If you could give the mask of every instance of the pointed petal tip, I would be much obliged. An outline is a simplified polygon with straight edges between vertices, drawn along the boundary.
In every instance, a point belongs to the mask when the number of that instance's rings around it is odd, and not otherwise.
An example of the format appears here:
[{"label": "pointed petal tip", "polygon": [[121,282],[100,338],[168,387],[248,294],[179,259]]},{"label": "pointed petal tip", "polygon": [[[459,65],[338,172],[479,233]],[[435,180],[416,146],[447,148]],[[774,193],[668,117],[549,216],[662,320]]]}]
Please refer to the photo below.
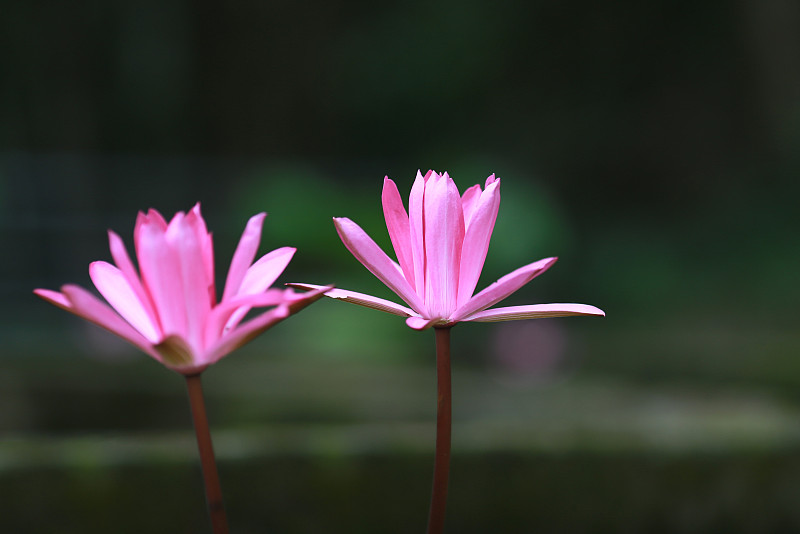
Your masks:
[{"label": "pointed petal tip", "polygon": [[305,284],[298,284],[289,283],[284,284],[291,287],[304,288],[309,292],[303,295],[323,295],[335,289],[336,288],[335,284],[331,284],[316,286]]},{"label": "pointed petal tip", "polygon": [[335,284],[321,285],[317,285],[301,283],[285,283],[284,285],[291,288],[296,289],[302,289],[310,291],[321,291],[322,293],[326,293],[334,289],[335,289]]},{"label": "pointed petal tip", "polygon": [[[334,285],[328,285],[313,288],[303,294],[293,295],[297,300],[291,302],[287,308],[287,314],[293,314],[298,312],[304,308],[322,298],[327,293],[334,289]],[[291,289],[286,291],[291,293]]]},{"label": "pointed petal tip", "polygon": [[38,297],[48,302],[64,309],[69,310],[72,306],[66,296],[61,292],[53,290],[41,288],[33,289],[33,293]]},{"label": "pointed petal tip", "polygon": [[146,213],[141,211],[137,217],[136,226],[151,224],[155,224],[162,230],[166,229],[167,225],[167,221],[159,211],[154,208],[149,208]]},{"label": "pointed petal tip", "polygon": [[244,232],[259,232],[259,238],[265,217],[267,216],[267,212],[261,212],[254,215],[249,218],[245,228]]},{"label": "pointed petal tip", "polygon": [[316,289],[322,287],[326,287],[324,286],[314,285],[310,284],[298,283],[285,283],[284,285],[291,288],[296,289],[303,289],[307,290]]},{"label": "pointed petal tip", "polygon": [[387,187],[390,191],[392,190],[396,190],[398,189],[395,182],[390,178],[389,179],[388,175],[384,177],[384,178],[382,190],[382,197],[386,195],[387,193]]},{"label": "pointed petal tip", "polygon": [[[273,250],[266,254],[260,257],[253,265],[259,262],[273,261],[276,259],[280,259],[287,262],[291,260],[297,251],[297,247],[285,246]],[[285,256],[289,256],[288,260],[285,259]]]},{"label": "pointed petal tip", "polygon": [[552,265],[558,261],[557,255],[552,257],[547,257],[537,261],[530,265],[536,265],[537,269],[540,273],[545,271],[549,269]]},{"label": "pointed petal tip", "polygon": [[601,309],[592,305],[582,304],[570,303],[565,305],[569,311],[574,313],[574,315],[591,316],[604,317],[606,316],[605,312]]}]

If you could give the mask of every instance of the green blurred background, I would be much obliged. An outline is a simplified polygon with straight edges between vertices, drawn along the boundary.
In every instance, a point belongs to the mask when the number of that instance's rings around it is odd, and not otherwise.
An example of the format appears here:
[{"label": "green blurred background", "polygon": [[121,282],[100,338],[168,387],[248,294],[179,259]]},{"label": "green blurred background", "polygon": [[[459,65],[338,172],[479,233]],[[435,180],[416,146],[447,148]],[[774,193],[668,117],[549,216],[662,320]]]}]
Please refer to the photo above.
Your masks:
[{"label": "green blurred background", "polygon": [[[5,2],[0,19],[0,389],[0,520],[3,532],[210,532],[182,379],[113,337],[33,297],[31,289],[73,282],[88,286],[87,264],[109,256],[105,231],[111,227],[130,242],[136,212],[153,206],[168,216],[199,201],[215,238],[220,279],[249,215],[267,210],[262,252],[290,244],[300,249],[280,281],[307,281],[391,296],[342,246],[329,219],[348,215],[389,250],[379,202],[382,179],[388,173],[406,196],[417,169],[448,170],[462,190],[497,172],[503,181],[500,213],[480,287],[530,261],[557,254],[561,261],[507,303],[580,302],[601,306],[608,317],[459,325],[454,331],[454,447],[447,531],[460,533],[701,532],[800,532],[800,334],[798,330],[800,123],[800,5],[791,0],[547,2],[230,2]],[[209,410],[233,533],[421,533],[429,499],[435,408],[433,334],[410,331],[398,317],[322,300],[205,373]]]}]

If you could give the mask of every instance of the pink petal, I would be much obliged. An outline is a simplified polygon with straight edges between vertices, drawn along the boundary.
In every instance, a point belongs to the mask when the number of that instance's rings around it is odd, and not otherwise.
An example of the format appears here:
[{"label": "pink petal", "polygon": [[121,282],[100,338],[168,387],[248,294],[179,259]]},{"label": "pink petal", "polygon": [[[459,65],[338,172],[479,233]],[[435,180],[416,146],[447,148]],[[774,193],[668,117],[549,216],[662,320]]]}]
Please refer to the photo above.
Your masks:
[{"label": "pink petal", "polygon": [[461,257],[458,293],[458,307],[463,306],[473,295],[483,267],[500,205],[499,180],[491,183],[475,202],[470,220],[467,225]]},{"label": "pink petal", "polygon": [[200,204],[199,202],[192,208],[191,212],[196,218],[196,222],[195,229],[197,233],[197,239],[200,244],[202,252],[204,266],[206,270],[206,277],[211,283],[209,290],[209,301],[213,306],[216,302],[215,279],[215,271],[213,245],[212,235],[208,232],[206,224],[200,212]]},{"label": "pink petal", "polygon": [[151,345],[146,338],[123,319],[107,305],[81,287],[73,285],[66,285],[62,287],[62,292],[70,304],[69,311],[121,337],[160,361],[160,356],[153,350]]},{"label": "pink petal", "polygon": [[264,218],[266,217],[266,213],[260,213],[250,218],[242,235],[232,259],[228,273],[222,300],[230,298],[239,292],[239,289],[247,271],[253,262],[259,246]]},{"label": "pink petal", "polygon": [[543,259],[520,268],[504,276],[473,297],[463,305],[459,307],[450,319],[455,322],[459,321],[491,306],[504,299],[534,278],[545,271],[558,259],[552,257]]},{"label": "pink petal", "polygon": [[243,279],[237,295],[253,294],[262,292],[271,286],[285,269],[291,260],[297,249],[290,247],[283,247],[272,251],[262,257],[247,270]]},{"label": "pink petal", "polygon": [[414,271],[414,284],[412,285],[417,295],[424,295],[425,287],[425,265],[424,224],[424,199],[426,183],[430,176],[436,174],[430,171],[423,177],[419,170],[411,190],[409,200],[409,228],[412,256]]},{"label": "pink petal", "polygon": [[409,219],[395,183],[385,176],[382,197],[383,210],[388,232],[399,263],[409,284],[415,288],[414,264]]},{"label": "pink petal", "polygon": [[112,257],[117,266],[121,271],[133,291],[144,308],[149,318],[157,333],[157,339],[162,336],[157,314],[154,307],[149,294],[144,288],[138,273],[135,268],[129,256],[125,246],[120,236],[112,231],[108,231],[109,245]]},{"label": "pink petal", "polygon": [[[337,289],[331,289],[325,293],[325,296],[331,298],[394,314],[404,317],[417,316],[417,313],[410,309],[387,300],[369,295],[352,291]],[[317,290],[325,287],[311,284],[289,283],[290,287],[309,290]]]},{"label": "pink petal", "polygon": [[152,343],[157,343],[161,336],[159,330],[148,313],[134,290],[121,270],[107,262],[97,261],[90,264],[89,273],[92,280],[97,289],[114,309],[133,327]]},{"label": "pink petal", "polygon": [[[296,249],[289,247],[284,247],[273,251],[261,258],[254,264],[247,271],[239,289],[238,293],[234,298],[245,295],[261,293],[267,289],[280,275],[286,267],[295,253]],[[251,307],[243,306],[234,312],[228,321],[228,327],[239,322],[249,311]]]},{"label": "pink petal", "polygon": [[412,287],[405,278],[399,265],[390,259],[360,227],[349,219],[345,218],[334,218],[334,223],[341,239],[350,252],[371,272],[415,310],[424,310],[424,306]]},{"label": "pink petal", "polygon": [[[169,244],[166,238],[167,227],[163,226],[159,220],[160,215],[155,212],[158,217],[146,217],[138,227],[137,253],[144,287],[152,298],[164,335],[176,334],[184,335],[186,331],[186,308],[184,296],[180,261],[176,252]],[[178,213],[170,224],[175,225],[176,218],[183,215]]]},{"label": "pink petal", "polygon": [[182,334],[183,339],[188,342],[195,352],[199,353],[203,351],[204,327],[212,305],[209,296],[209,289],[213,284],[213,280],[208,280],[205,262],[203,241],[208,235],[202,231],[200,220],[196,211],[190,211],[187,215],[177,214],[170,223],[165,235],[168,245],[174,252],[178,262],[179,278],[176,282],[182,286],[182,316],[185,317],[184,330],[170,333]]},{"label": "pink petal", "polygon": [[576,316],[605,316],[605,313],[600,309],[590,305],[566,303],[552,304],[525,305],[491,309],[477,312],[461,321],[491,322],[555,317]]},{"label": "pink petal", "polygon": [[140,212],[137,214],[137,218],[134,230],[134,245],[136,257],[139,258],[139,251],[142,228],[147,225],[153,225],[165,232],[167,228],[167,222],[159,212],[154,209],[150,209],[147,214]]},{"label": "pink petal", "polygon": [[465,225],[468,229],[475,208],[481,195],[481,188],[479,184],[476,184],[466,190],[462,196],[462,207],[465,221]]},{"label": "pink petal", "polygon": [[423,330],[429,328],[441,320],[437,318],[432,319],[428,319],[417,316],[406,318],[406,324],[413,329],[418,330]]},{"label": "pink petal", "polygon": [[36,295],[48,302],[68,311],[72,311],[72,306],[66,296],[59,292],[52,290],[39,288],[33,291]]},{"label": "pink petal", "polygon": [[424,206],[426,277],[425,282],[425,303],[428,317],[446,318],[457,308],[458,292],[458,274],[465,231],[461,200],[458,190],[452,179],[446,173],[441,176],[433,175],[426,184]]}]

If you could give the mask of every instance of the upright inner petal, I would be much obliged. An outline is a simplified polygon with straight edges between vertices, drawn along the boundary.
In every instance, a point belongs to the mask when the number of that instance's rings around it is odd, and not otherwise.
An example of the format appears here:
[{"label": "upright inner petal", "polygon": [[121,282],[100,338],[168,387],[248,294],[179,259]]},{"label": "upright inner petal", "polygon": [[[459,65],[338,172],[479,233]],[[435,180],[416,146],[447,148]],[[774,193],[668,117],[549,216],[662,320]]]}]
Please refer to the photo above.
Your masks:
[{"label": "upright inner petal", "polygon": [[434,175],[426,184],[424,204],[424,224],[426,269],[425,290],[425,302],[431,317],[446,318],[457,308],[459,267],[465,231],[461,199],[457,188],[446,172],[443,176]]},{"label": "upright inner petal", "polygon": [[412,241],[409,220],[396,184],[386,176],[382,193],[383,210],[388,232],[398,260],[405,277],[412,286],[416,288]]},{"label": "upright inner petal", "polygon": [[466,229],[469,228],[470,222],[475,208],[482,193],[480,185],[476,184],[465,191],[462,196],[462,208],[464,215]]},{"label": "upright inner petal", "polygon": [[412,187],[409,199],[409,228],[414,274],[414,282],[412,286],[420,297],[420,301],[424,299],[425,289],[425,278],[426,268],[424,226],[424,207],[425,185],[432,175],[437,176],[432,170],[423,177],[419,171]]},{"label": "upright inner petal", "polygon": [[216,303],[215,274],[213,243],[212,235],[207,229],[205,222],[200,213],[200,204],[198,203],[192,208],[191,212],[195,214],[197,223],[194,226],[198,241],[202,252],[203,262],[206,272],[206,278],[209,282],[208,292],[209,294],[209,300],[212,306]]},{"label": "upright inner petal", "polygon": [[461,254],[458,294],[458,307],[462,306],[472,297],[478,282],[487,254],[493,229],[496,221],[500,203],[499,180],[491,182],[474,202],[466,229],[463,248]]},{"label": "upright inner petal", "polygon": [[138,259],[144,287],[150,295],[157,312],[163,335],[185,335],[187,321],[180,260],[176,252],[166,240],[166,229],[157,220],[146,218],[137,227],[136,238]]},{"label": "upright inner petal", "polygon": [[250,218],[242,235],[233,256],[227,276],[225,287],[222,300],[230,299],[237,294],[246,273],[255,258],[259,246],[264,218],[266,217],[266,213],[260,213]]},{"label": "upright inner petal", "polygon": [[179,263],[180,283],[183,287],[183,304],[186,321],[185,339],[192,347],[197,355],[203,352],[204,345],[204,328],[211,306],[209,294],[209,288],[213,281],[208,281],[203,240],[207,235],[200,226],[200,218],[194,210],[185,216],[177,215],[170,224],[165,235],[167,243],[174,251]]}]

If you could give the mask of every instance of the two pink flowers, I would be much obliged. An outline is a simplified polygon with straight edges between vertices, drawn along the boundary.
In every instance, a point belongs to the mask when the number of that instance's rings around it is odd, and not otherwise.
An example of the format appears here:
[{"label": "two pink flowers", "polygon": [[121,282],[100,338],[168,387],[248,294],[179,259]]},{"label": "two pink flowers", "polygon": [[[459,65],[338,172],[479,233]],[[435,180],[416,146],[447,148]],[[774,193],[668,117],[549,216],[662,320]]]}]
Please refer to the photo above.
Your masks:
[{"label": "two pink flowers", "polygon": [[[168,367],[187,375],[199,372],[323,295],[403,316],[411,328],[448,327],[462,321],[495,321],[576,315],[605,315],[599,308],[581,304],[544,304],[488,309],[549,268],[557,258],[547,258],[519,268],[474,295],[485,260],[500,205],[499,180],[490,175],[483,190],[477,184],[460,195],[452,178],[429,171],[424,177],[419,172],[411,191],[407,213],[395,183],[386,177],[382,197],[384,217],[398,261],[391,260],[359,226],[347,218],[333,218],[336,228],[347,249],[368,269],[404,301],[406,306],[365,294],[312,284],[291,284],[294,288],[309,289],[306,293],[271,288],[296,251],[288,246],[272,251],[255,261],[265,213],[250,218],[233,255],[221,299],[215,290],[213,243],[197,205],[187,213],[179,212],[168,222],[155,210],[139,214],[133,231],[138,272],[119,235],[109,231],[110,250],[115,265],[100,260],[89,265],[90,279],[107,303],[76,285],[64,285],[60,291],[37,289],[35,294],[122,337]],[[269,307],[268,311],[244,321],[251,309]]]}]

